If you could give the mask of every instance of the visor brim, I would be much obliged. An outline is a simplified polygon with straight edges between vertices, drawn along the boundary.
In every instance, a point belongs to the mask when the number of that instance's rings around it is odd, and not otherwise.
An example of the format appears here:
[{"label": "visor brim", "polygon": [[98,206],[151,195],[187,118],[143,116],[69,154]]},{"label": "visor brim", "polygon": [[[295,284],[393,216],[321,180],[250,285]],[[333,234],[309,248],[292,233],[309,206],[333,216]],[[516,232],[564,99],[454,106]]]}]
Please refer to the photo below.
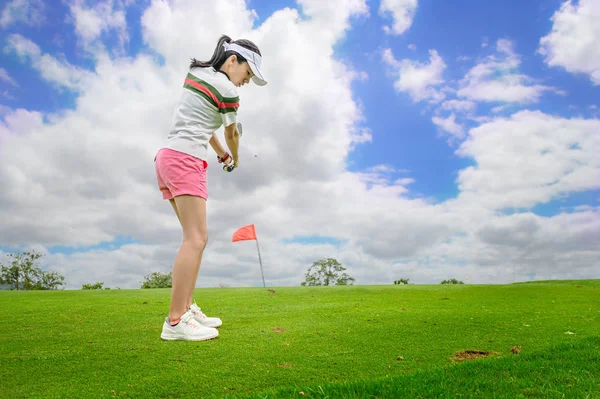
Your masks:
[{"label": "visor brim", "polygon": [[267,84],[267,82],[260,68],[254,63],[250,61],[248,62],[249,64],[251,69],[254,74],[252,78],[255,84],[259,86],[263,86]]}]

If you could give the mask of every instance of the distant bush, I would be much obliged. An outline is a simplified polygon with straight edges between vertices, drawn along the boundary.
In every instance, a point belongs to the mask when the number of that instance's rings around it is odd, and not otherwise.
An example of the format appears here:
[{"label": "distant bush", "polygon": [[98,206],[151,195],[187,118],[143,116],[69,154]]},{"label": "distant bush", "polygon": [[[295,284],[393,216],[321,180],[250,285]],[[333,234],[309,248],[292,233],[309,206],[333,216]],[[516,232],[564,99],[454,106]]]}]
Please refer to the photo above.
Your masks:
[{"label": "distant bush", "polygon": [[103,287],[104,282],[98,282],[94,284],[83,284],[82,286],[82,290],[101,290]]},{"label": "distant bush", "polygon": [[439,284],[464,284],[464,282],[453,278],[452,279],[444,280]]},{"label": "distant bush", "polygon": [[154,272],[149,274],[144,277],[144,281],[141,287],[142,289],[161,288],[172,288],[172,272],[166,273]]},{"label": "distant bush", "polygon": [[408,284],[409,279],[398,279],[400,280],[395,280],[394,283],[395,285],[404,284]]}]

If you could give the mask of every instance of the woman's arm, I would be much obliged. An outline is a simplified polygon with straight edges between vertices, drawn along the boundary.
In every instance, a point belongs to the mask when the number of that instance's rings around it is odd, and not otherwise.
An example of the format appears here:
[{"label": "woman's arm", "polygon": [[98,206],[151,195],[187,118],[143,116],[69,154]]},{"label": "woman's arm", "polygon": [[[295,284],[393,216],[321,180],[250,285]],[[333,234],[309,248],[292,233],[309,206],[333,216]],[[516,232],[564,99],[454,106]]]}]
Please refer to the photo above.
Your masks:
[{"label": "woman's arm", "polygon": [[225,139],[228,146],[231,152],[232,157],[236,168],[238,167],[238,160],[239,138],[239,133],[237,129],[237,123],[233,123],[225,127]]},{"label": "woman's arm", "polygon": [[226,151],[222,145],[216,134],[216,132],[213,132],[211,139],[210,138],[209,143],[213,149],[217,154],[219,158],[222,158],[226,153]]}]

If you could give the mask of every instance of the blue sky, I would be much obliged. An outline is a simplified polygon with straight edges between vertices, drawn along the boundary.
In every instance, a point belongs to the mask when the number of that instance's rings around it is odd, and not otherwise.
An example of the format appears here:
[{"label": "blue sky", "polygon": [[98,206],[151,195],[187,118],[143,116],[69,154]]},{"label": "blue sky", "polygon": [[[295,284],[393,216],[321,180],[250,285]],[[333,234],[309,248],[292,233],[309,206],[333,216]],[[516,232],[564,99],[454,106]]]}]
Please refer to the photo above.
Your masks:
[{"label": "blue sky", "polygon": [[[331,44],[336,59],[345,63],[352,70],[364,76],[351,82],[351,98],[332,98],[343,106],[353,102],[361,109],[363,120],[354,127],[370,132],[371,140],[355,145],[353,150],[344,155],[349,175],[341,175],[321,186],[323,198],[327,198],[327,188],[338,183],[342,188],[354,184],[356,175],[369,174],[373,180],[356,189],[362,207],[371,209],[373,232],[390,221],[377,214],[381,196],[395,222],[389,225],[398,229],[387,232],[389,243],[357,243],[349,233],[362,228],[360,216],[348,214],[358,221],[349,228],[341,215],[320,225],[329,215],[321,208],[305,217],[306,204],[290,211],[292,216],[281,216],[286,222],[292,220],[296,228],[276,233],[277,220],[259,219],[282,204],[265,199],[262,208],[246,213],[242,224],[256,222],[259,231],[272,232],[265,240],[278,255],[297,245],[311,248],[332,246],[349,254],[358,253],[384,265],[390,251],[379,246],[394,247],[400,237],[407,237],[422,227],[426,218],[444,221],[423,229],[443,232],[453,230],[440,242],[453,243],[482,235],[476,228],[479,222],[457,227],[455,220],[463,217],[463,208],[473,206],[468,217],[476,221],[479,211],[499,216],[480,228],[486,231],[499,231],[506,225],[522,226],[522,218],[533,218],[535,224],[549,226],[559,222],[561,215],[573,218],[573,223],[579,223],[578,212],[589,210],[596,216],[600,205],[600,191],[597,183],[581,181],[595,179],[596,167],[588,155],[568,161],[587,169],[572,180],[567,170],[554,171],[559,188],[553,189],[553,180],[544,175],[543,159],[525,149],[502,147],[505,155],[494,154],[494,148],[481,146],[488,136],[492,146],[521,137],[500,125],[502,120],[511,120],[525,111],[532,111],[533,122],[519,120],[516,126],[525,129],[547,117],[557,126],[568,125],[566,130],[586,154],[593,153],[596,143],[587,129],[580,130],[573,117],[597,124],[599,112],[600,85],[594,80],[595,66],[586,65],[585,54],[595,51],[593,47],[581,49],[577,54],[565,57],[564,43],[555,37],[550,45],[559,60],[552,64],[540,50],[540,41],[555,29],[570,40],[584,40],[586,36],[600,35],[589,18],[597,8],[597,0],[573,1],[575,30],[557,26],[553,19],[565,0],[529,1],[503,0],[447,2],[419,0],[409,27],[399,34],[390,35],[382,28],[393,23],[391,14],[382,15],[379,10],[385,0],[365,1],[369,13],[359,12],[362,1],[348,1],[348,7],[355,7],[348,20],[348,29],[344,32],[335,31],[338,27],[328,25],[329,13],[344,16],[344,0],[333,0],[338,8],[324,12],[317,7],[314,15],[301,15],[307,19],[313,18],[318,29],[329,29],[341,39]],[[28,126],[30,114],[18,116],[18,109],[41,113],[45,124],[27,134],[54,134],[52,128],[59,125],[69,133],[89,140],[90,149],[100,142],[108,130],[121,131],[118,120],[111,120],[111,104],[107,105],[104,118],[98,131],[76,131],[77,119],[66,119],[62,125],[49,115],[63,115],[67,109],[84,119],[91,117],[81,110],[81,100],[96,95],[100,103],[112,91],[122,89],[106,87],[107,93],[85,93],[77,83],[71,87],[59,78],[48,78],[38,65],[29,65],[33,56],[26,54],[20,57],[10,43],[12,35],[35,44],[45,56],[57,60],[68,71],[78,68],[96,73],[95,45],[99,45],[114,60],[123,59],[134,60],[141,54],[152,54],[156,64],[174,66],[175,55],[169,51],[169,44],[184,42],[194,47],[199,44],[181,34],[186,29],[221,29],[231,18],[243,25],[247,10],[237,10],[229,15],[207,3],[206,19],[201,3],[183,0],[167,3],[182,15],[195,15],[194,25],[179,28],[185,21],[169,20],[164,9],[156,12],[160,3],[145,1],[128,2],[82,1],[80,11],[97,12],[102,4],[111,4],[111,12],[124,11],[126,24],[117,28],[104,28],[93,41],[87,42],[75,28],[83,13],[78,14],[69,7],[70,1],[56,3],[39,0],[26,0],[36,6],[43,4],[43,18],[37,22],[33,16],[0,26],[2,33],[0,68],[8,78],[0,79],[0,140],[4,129],[10,134],[20,126]],[[43,235],[29,234],[34,238],[21,240],[17,244],[7,236],[0,240],[0,251],[9,251],[13,248],[42,245],[52,254],[75,256],[101,250],[115,254],[124,248],[149,245],[159,233],[149,238],[142,222],[119,231],[112,227],[129,214],[106,215],[106,224],[86,220],[103,220],[96,212],[93,217],[63,220],[64,224],[72,224],[72,234],[47,238]],[[503,65],[514,65],[508,70],[497,70],[485,79],[498,82],[505,78],[511,81],[512,88],[528,89],[539,86],[535,100],[502,100],[502,93],[493,93],[491,102],[483,100],[472,93],[458,95],[456,90],[470,88],[469,72],[489,65],[492,61]],[[276,12],[288,7],[301,9],[294,1],[249,0],[246,7],[256,10],[258,17],[252,28],[256,29]],[[258,179],[257,184],[268,182],[277,190],[294,192],[290,196],[301,197],[305,190],[315,189],[311,182],[297,182],[293,170],[281,180],[289,187],[275,183],[282,176]],[[278,55],[294,50],[286,47],[286,35],[281,35],[277,44],[265,58],[275,75],[284,76],[289,65],[279,64]],[[348,133],[312,126],[312,119],[303,121],[303,129],[314,129],[308,134],[316,144],[321,134],[344,139]],[[410,81],[399,82],[409,74],[409,68],[432,73],[420,86],[413,87]],[[324,154],[319,163],[297,166],[304,168],[337,168],[340,159],[327,160],[328,147],[317,150]],[[491,173],[501,186],[507,179],[518,182],[506,192],[506,200],[494,184],[486,184],[485,173]],[[69,172],[59,168],[62,155],[54,148],[44,160],[67,177]],[[146,13],[161,22],[147,28],[152,33],[144,43],[141,17]],[[266,164],[273,169],[288,167],[285,154],[273,154]],[[409,249],[412,244],[407,244],[406,254],[392,259],[398,264],[416,264],[420,262]],[[533,132],[547,142],[561,146],[561,138],[539,128]],[[302,93],[301,87],[296,91],[304,96],[289,101],[308,101],[315,109],[323,106],[308,92]],[[465,186],[473,190],[473,198],[458,185],[458,177],[470,168],[475,173],[463,177]],[[330,72],[330,60],[327,55],[310,53],[316,64],[322,63]],[[469,112],[444,106],[456,100],[472,104]],[[446,219],[436,213],[435,204],[448,205],[453,216]],[[214,44],[202,43],[205,47],[192,56],[208,58]],[[262,133],[272,136],[274,146],[287,147],[275,130]],[[307,30],[303,39],[289,36],[289,40],[320,40],[318,33]],[[134,175],[132,181],[138,179],[145,165],[141,163],[128,166]],[[12,214],[32,208],[42,209],[46,204],[35,203],[12,209]],[[23,146],[39,153],[46,149],[34,139],[31,145],[24,141]],[[76,208],[90,198],[85,196],[64,200]],[[248,99],[249,114],[262,117],[257,104]],[[328,77],[307,75],[302,79],[329,84]],[[116,172],[97,170],[90,173],[112,180]],[[470,259],[452,258],[453,266],[474,265]],[[119,49],[119,35],[125,32],[129,36],[122,53]],[[422,233],[422,242],[414,243],[414,248],[429,245],[427,237],[434,234]],[[93,78],[111,85],[110,77],[98,73]],[[444,62],[442,70],[437,69],[432,51]],[[159,202],[147,205],[152,211],[165,210]],[[445,259],[447,248],[437,247],[433,251]],[[411,219],[415,211],[415,226],[397,227]],[[9,193],[23,190],[14,180]],[[0,3],[0,12],[5,11],[12,0]],[[355,201],[345,191],[340,201]],[[303,0],[307,5],[324,5],[315,0]],[[427,253],[425,265],[433,265],[431,253]],[[227,187],[213,178],[216,190]],[[129,79],[136,74],[124,72],[120,79]],[[376,240],[385,239],[374,233],[364,234]],[[9,163],[4,176],[9,176],[14,166]],[[252,248],[250,254],[242,253],[238,259],[252,258]],[[276,18],[274,24],[295,23]],[[484,167],[476,162],[476,156],[488,163]],[[556,154],[558,162],[571,156]],[[153,138],[162,137],[162,131],[153,132]],[[353,209],[343,202],[337,208]],[[230,230],[239,222],[232,217]],[[163,120],[167,120],[171,110],[165,110]],[[481,136],[472,135],[473,130],[482,130]],[[6,199],[6,210],[15,202]],[[457,153],[462,150],[471,153],[463,157]],[[131,116],[143,121],[148,115]],[[37,181],[33,170],[27,177]],[[126,170],[126,160],[122,160],[121,170]],[[596,231],[580,225],[581,231]],[[448,119],[452,113],[456,118],[451,124]],[[10,125],[15,117],[21,124]],[[243,195],[258,195],[252,190]],[[304,135],[303,130],[289,134]],[[385,58],[384,53],[389,50],[391,57]],[[297,30],[290,30],[290,35],[297,35]],[[421,204],[424,198],[431,207]],[[135,100],[137,94],[126,93]],[[374,186],[380,191],[368,191]],[[567,36],[581,35],[580,39]],[[89,118],[91,124],[99,122]],[[269,174],[265,168],[260,173]],[[48,194],[52,191],[48,182]],[[143,81],[132,84],[144,85]],[[264,42],[273,43],[265,37]]]},{"label": "blue sky", "polygon": [[[506,1],[461,1],[461,3],[421,1],[411,28],[401,37],[390,37],[382,32],[381,25],[386,19],[377,14],[376,3],[370,2],[371,18],[360,18],[339,49],[339,54],[358,68],[369,73],[368,82],[355,84],[355,93],[365,107],[365,114],[374,137],[373,143],[359,147],[352,155],[355,170],[359,170],[385,160],[401,170],[408,169],[417,181],[412,188],[426,197],[432,197],[439,201],[454,197],[459,192],[454,181],[459,170],[472,163],[470,159],[461,158],[454,154],[454,149],[432,134],[436,129],[431,122],[431,112],[422,104],[412,102],[408,96],[394,92],[380,57],[365,57],[378,48],[391,47],[397,59],[409,58],[427,61],[429,48],[435,48],[449,65],[444,76],[449,79],[461,79],[474,62],[457,61],[460,56],[479,58],[491,54],[496,40],[505,38],[514,42],[516,51],[522,56],[521,72],[541,80],[545,84],[556,86],[568,91],[566,96],[547,94],[533,108],[561,116],[594,115],[587,107],[598,102],[598,88],[591,85],[585,76],[574,76],[562,70],[548,68],[537,51],[541,37],[551,30],[550,17],[560,5],[561,1],[527,2],[510,0]],[[537,207],[532,210],[548,216],[559,211],[560,206],[571,206],[588,203],[598,204],[600,191],[572,195],[569,200],[553,201],[550,206]],[[416,52],[409,49],[408,44],[416,44]],[[485,40],[489,43],[487,47],[481,47]],[[488,106],[488,110],[501,102]],[[394,118],[381,118],[382,114]]]}]

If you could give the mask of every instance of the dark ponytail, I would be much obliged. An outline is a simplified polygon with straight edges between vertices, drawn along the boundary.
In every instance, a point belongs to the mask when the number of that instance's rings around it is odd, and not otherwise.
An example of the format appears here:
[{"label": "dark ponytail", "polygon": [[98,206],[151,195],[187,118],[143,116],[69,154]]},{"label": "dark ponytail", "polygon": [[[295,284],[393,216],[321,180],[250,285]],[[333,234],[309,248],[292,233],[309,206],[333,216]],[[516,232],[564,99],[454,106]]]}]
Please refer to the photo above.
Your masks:
[{"label": "dark ponytail", "polygon": [[[213,67],[218,70],[226,60],[232,55],[236,55],[238,63],[246,62],[245,58],[236,52],[230,50],[226,51],[222,44],[227,43],[233,43],[232,39],[228,35],[223,35],[219,38],[211,59],[208,61],[199,61],[193,58],[190,64],[190,69],[198,67]],[[260,51],[254,43],[245,39],[238,39],[235,43],[261,55]]]}]

